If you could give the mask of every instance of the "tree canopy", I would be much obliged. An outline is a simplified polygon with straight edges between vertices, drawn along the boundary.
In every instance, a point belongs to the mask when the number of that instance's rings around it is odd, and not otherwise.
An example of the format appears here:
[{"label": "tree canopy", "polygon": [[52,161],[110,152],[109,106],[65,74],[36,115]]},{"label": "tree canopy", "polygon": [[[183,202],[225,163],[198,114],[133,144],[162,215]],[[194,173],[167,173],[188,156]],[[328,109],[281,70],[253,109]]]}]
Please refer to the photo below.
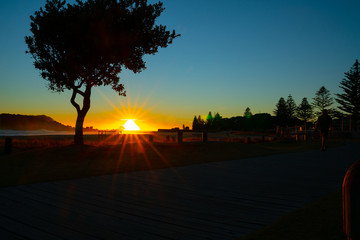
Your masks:
[{"label": "tree canopy", "polygon": [[252,113],[249,107],[248,106],[245,110],[244,114],[242,115],[247,118],[251,118],[253,114]]},{"label": "tree canopy", "polygon": [[[357,59],[352,66],[349,71],[344,73],[345,77],[340,83],[340,87],[344,92],[336,95],[337,96],[336,101],[340,104],[339,109],[351,115],[355,123],[359,119],[360,105],[360,78],[359,63]],[[357,128],[356,124],[353,124],[354,128]]]},{"label": "tree canopy", "polygon": [[[110,86],[120,95],[126,95],[124,86],[120,81],[119,73],[125,68],[137,73],[145,69],[146,65],[143,56],[147,54],[155,54],[160,46],[165,48],[178,36],[173,29],[172,33],[162,25],[156,25],[155,21],[164,10],[162,3],[148,4],[146,0],[89,0],[85,2],[78,0],[73,4],[66,4],[66,0],[47,0],[45,6],[31,16],[31,36],[26,36],[25,40],[30,53],[34,59],[34,67],[39,69],[43,78],[49,82],[49,89],[62,93],[65,89],[73,91],[71,102],[78,112],[76,127],[79,131],[74,134],[80,136],[78,144],[82,142],[82,131],[78,128],[83,125],[84,118],[90,107],[91,88],[97,86]],[[75,99],[78,94],[83,97],[83,107],[76,103]]]},{"label": "tree canopy", "polygon": [[289,117],[288,109],[288,105],[284,98],[282,97],[281,97],[276,105],[276,109],[274,111],[275,117],[276,115],[276,122],[281,126],[286,126],[286,125],[288,122],[288,115]]},{"label": "tree canopy", "polygon": [[297,115],[301,120],[305,121],[305,123],[310,119],[312,118],[313,114],[313,110],[312,106],[308,103],[308,101],[306,97],[304,97],[299,105],[296,110]]},{"label": "tree canopy", "polygon": [[332,97],[331,96],[330,91],[323,86],[315,93],[315,98],[313,98],[313,107],[318,110],[315,114],[319,116],[320,115],[321,115],[323,110],[327,109],[329,113],[329,115],[331,115],[335,114],[335,109],[331,108],[334,102]]},{"label": "tree canopy", "polygon": [[70,90],[82,84],[86,84],[94,86],[109,85],[121,95],[125,94],[124,87],[119,81],[119,74],[123,67],[136,73],[145,69],[145,63],[142,58],[144,54],[155,54],[159,47],[166,47],[176,37],[175,30],[171,33],[162,25],[154,25],[156,19],[164,9],[161,3],[148,5],[147,1],[133,0],[122,1],[110,0],[90,0],[86,2],[78,1],[72,5],[63,0],[46,0],[45,9],[41,8],[31,17],[31,31],[34,35],[25,37],[31,55],[35,59],[34,66],[41,71],[42,77],[49,81],[50,90],[59,91]]},{"label": "tree canopy", "polygon": [[288,114],[288,118],[291,119],[295,116],[296,111],[297,107],[295,102],[291,94],[289,96],[288,94],[287,102],[286,100]]}]

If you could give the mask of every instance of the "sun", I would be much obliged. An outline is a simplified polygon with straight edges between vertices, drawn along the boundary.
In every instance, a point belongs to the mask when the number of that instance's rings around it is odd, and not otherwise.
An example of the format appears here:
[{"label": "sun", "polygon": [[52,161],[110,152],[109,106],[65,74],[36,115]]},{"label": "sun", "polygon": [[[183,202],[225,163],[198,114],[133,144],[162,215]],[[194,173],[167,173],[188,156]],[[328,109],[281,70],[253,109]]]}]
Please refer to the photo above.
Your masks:
[{"label": "sun", "polygon": [[140,128],[134,121],[134,119],[128,119],[124,125],[122,126],[126,129],[123,130],[128,131],[136,131],[140,130]]}]

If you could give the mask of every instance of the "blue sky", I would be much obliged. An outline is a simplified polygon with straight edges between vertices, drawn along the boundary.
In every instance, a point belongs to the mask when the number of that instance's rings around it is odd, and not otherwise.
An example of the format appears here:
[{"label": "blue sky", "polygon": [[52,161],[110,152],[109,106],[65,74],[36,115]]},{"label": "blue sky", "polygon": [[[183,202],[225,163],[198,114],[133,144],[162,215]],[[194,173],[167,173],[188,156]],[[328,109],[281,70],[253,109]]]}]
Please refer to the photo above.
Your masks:
[{"label": "blue sky", "polygon": [[[165,10],[158,21],[181,34],[168,48],[160,50],[156,55],[146,56],[147,70],[135,75],[126,71],[120,74],[126,88],[128,97],[120,97],[109,88],[103,87],[93,91],[91,108],[84,125],[97,125],[97,121],[101,115],[104,122],[112,123],[123,116],[122,106],[127,106],[147,112],[147,121],[157,122],[159,126],[180,126],[184,123],[190,125],[194,115],[205,114],[209,111],[218,112],[225,117],[242,115],[246,107],[250,107],[253,113],[264,112],[272,113],[279,98],[291,94],[298,105],[304,96],[310,100],[321,86],[325,86],[332,94],[340,92],[339,83],[360,53],[360,1],[321,1],[316,0],[288,1],[226,0],[222,1],[178,0],[165,0],[164,4]],[[53,93],[47,89],[45,80],[41,79],[38,71],[33,67],[30,55],[25,54],[26,48],[24,36],[29,35],[30,21],[29,16],[45,4],[45,0],[5,0],[0,2],[0,85],[0,112],[49,115],[59,121],[74,125],[76,113],[69,101],[70,93]]]}]

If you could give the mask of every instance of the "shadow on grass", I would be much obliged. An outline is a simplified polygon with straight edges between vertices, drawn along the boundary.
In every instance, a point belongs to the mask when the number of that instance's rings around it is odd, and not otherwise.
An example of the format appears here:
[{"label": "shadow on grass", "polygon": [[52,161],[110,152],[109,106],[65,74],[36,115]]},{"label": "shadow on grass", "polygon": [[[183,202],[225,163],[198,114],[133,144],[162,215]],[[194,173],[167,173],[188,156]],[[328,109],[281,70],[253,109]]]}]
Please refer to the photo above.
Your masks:
[{"label": "shadow on grass", "polygon": [[[287,143],[277,142],[269,142],[253,144],[247,144],[235,142],[212,142],[207,144],[193,143],[175,144],[177,143],[159,143],[153,144],[148,142],[97,146],[90,145],[78,146],[73,145],[41,148],[16,152],[10,155],[0,154],[0,187],[39,182],[69,179],[73,179],[85,177],[118,173],[176,167],[211,162],[231,160],[238,160],[246,158],[259,157],[283,153],[296,152],[319,149],[319,141],[309,141],[307,142],[291,142]],[[344,144],[341,142],[329,142],[330,148]]]},{"label": "shadow on grass", "polygon": [[342,205],[341,190],[338,190],[314,201],[281,217],[268,226],[249,234],[239,239],[240,240],[319,240],[342,240],[346,239],[346,235],[342,232]]}]

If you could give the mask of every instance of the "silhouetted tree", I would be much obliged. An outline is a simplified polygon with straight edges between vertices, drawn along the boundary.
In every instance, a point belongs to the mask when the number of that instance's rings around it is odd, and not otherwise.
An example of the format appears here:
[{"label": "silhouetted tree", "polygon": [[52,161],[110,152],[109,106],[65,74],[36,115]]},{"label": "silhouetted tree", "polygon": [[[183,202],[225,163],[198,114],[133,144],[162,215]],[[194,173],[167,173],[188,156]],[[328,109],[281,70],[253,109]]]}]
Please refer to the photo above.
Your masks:
[{"label": "silhouetted tree", "polygon": [[244,115],[245,118],[251,118],[253,114],[252,113],[249,107],[248,106],[245,110]]},{"label": "silhouetted tree", "polygon": [[276,120],[277,124],[283,127],[287,125],[288,124],[289,116],[288,109],[288,105],[284,98],[282,97],[281,97],[276,105],[276,109],[274,111],[275,117],[276,115]]},{"label": "silhouetted tree", "polygon": [[227,118],[222,118],[220,114],[216,113],[212,119],[212,125],[207,125],[201,118],[201,116],[197,117],[195,116],[193,120],[193,130],[197,131],[210,130],[252,130],[261,129],[263,130],[268,129],[272,129],[274,126],[274,119],[276,118],[267,113],[256,114],[249,118],[239,116],[235,117]]},{"label": "silhouetted tree", "polygon": [[202,119],[200,115],[197,118],[195,115],[193,122],[193,130],[198,131],[204,130],[205,127],[205,123],[203,119]]},{"label": "silhouetted tree", "polygon": [[339,109],[349,114],[351,114],[353,122],[354,130],[357,130],[357,121],[359,117],[360,107],[360,80],[359,63],[357,59],[349,71],[344,73],[345,77],[340,83],[340,88],[345,92],[337,95],[336,101],[340,104]]},{"label": "silhouetted tree", "polygon": [[214,117],[214,120],[220,120],[222,118],[220,114],[217,112]]},{"label": "silhouetted tree", "polygon": [[334,103],[329,90],[327,90],[323,85],[315,94],[315,98],[313,98],[313,107],[319,110],[314,114],[318,116],[320,116],[321,115],[323,110],[326,109],[328,110],[328,114],[332,116],[334,113],[335,115],[335,109],[331,108],[331,106]]},{"label": "silhouetted tree", "polygon": [[[120,95],[125,96],[124,86],[120,82],[119,74],[124,67],[136,73],[140,72],[146,68],[143,58],[144,54],[155,54],[159,47],[166,47],[178,36],[175,31],[169,32],[164,25],[155,25],[156,20],[164,10],[162,3],[148,4],[146,0],[89,0],[85,2],[77,1],[73,4],[66,4],[66,0],[47,0],[45,6],[30,16],[32,36],[26,36],[25,41],[33,58],[35,68],[39,69],[43,78],[49,82],[49,89],[58,92],[62,92],[66,89],[72,91],[71,102],[77,112],[74,140],[75,144],[83,144],[83,125],[84,119],[90,107],[90,99],[92,87],[109,85]],[[79,95],[83,98],[82,107],[74,100]]]},{"label": "silhouetted tree", "polygon": [[199,125],[197,117],[195,115],[193,121],[192,126],[192,130],[196,130],[198,127],[198,123]]},{"label": "silhouetted tree", "polygon": [[297,106],[292,96],[293,95],[289,95],[286,102],[288,110],[288,118],[291,119],[294,117],[296,112]]},{"label": "silhouetted tree", "polygon": [[298,117],[306,123],[304,124],[306,124],[308,120],[312,118],[313,114],[313,110],[311,105],[308,102],[307,98],[305,96],[302,100],[301,104],[297,107],[296,112]]},{"label": "silhouetted tree", "polygon": [[209,127],[210,126],[212,125],[213,117],[211,111],[210,111],[207,116],[206,119],[206,123]]},{"label": "silhouetted tree", "polygon": [[266,113],[260,113],[253,115],[251,118],[251,129],[259,129],[263,130],[267,129],[271,129],[274,127],[274,123],[273,118],[270,114]]},{"label": "silhouetted tree", "polygon": [[205,123],[205,122],[201,117],[201,115],[199,115],[198,118],[198,122],[199,124],[204,125]]},{"label": "silhouetted tree", "polygon": [[222,126],[221,125],[222,118],[218,112],[214,115],[213,121],[213,125],[214,129],[218,129],[217,130],[221,129]]}]

